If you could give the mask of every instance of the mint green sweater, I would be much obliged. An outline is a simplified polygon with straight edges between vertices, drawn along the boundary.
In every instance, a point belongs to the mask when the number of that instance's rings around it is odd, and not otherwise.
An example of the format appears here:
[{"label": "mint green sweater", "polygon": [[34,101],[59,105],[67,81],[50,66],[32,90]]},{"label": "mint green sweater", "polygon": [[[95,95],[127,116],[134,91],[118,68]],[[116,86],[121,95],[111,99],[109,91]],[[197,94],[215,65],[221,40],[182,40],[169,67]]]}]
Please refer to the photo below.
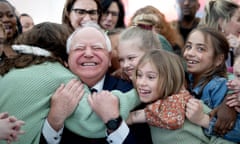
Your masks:
[{"label": "mint green sweater", "polygon": [[[13,115],[22,120],[25,121],[25,125],[21,128],[26,132],[19,137],[19,141],[13,143],[24,144],[38,144],[40,137],[44,121],[47,117],[50,106],[50,101],[51,97],[55,91],[60,85],[62,83],[66,83],[72,79],[77,77],[68,70],[69,69],[64,68],[61,64],[57,63],[46,62],[42,64],[38,65],[31,66],[23,69],[13,69],[1,78],[0,76],[0,90],[1,94],[0,99],[0,112],[9,112],[10,115]],[[85,93],[77,108],[74,113],[67,119],[65,124],[67,128],[78,134],[86,137],[95,138],[105,137],[105,126],[101,120],[91,109],[87,102],[87,98],[89,91],[85,86]],[[131,91],[125,94],[121,94],[117,91],[113,92],[114,94],[118,95],[121,103],[120,108],[121,114],[125,119],[128,115],[130,110],[140,103],[135,90],[131,90]],[[6,142],[0,140],[0,144],[3,143],[5,144]]]},{"label": "mint green sweater", "polygon": [[[222,139],[223,138],[213,136],[209,138],[210,137],[205,136],[202,128],[190,122],[189,120],[185,119],[185,121],[183,127],[179,129],[175,130],[162,129],[162,128],[150,126],[151,133],[153,142],[155,144],[235,144],[235,143]],[[205,113],[209,113],[211,110],[205,104],[204,106],[204,111]]]}]

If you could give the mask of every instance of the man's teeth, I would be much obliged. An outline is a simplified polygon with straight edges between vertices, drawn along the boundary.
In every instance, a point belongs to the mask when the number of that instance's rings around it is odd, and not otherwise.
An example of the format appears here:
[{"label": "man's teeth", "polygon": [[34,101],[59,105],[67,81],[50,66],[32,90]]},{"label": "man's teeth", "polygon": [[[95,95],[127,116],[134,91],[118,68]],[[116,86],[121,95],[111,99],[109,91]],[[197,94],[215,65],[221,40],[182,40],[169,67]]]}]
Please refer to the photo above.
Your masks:
[{"label": "man's teeth", "polygon": [[86,66],[95,66],[97,64],[95,63],[84,63],[81,65]]}]

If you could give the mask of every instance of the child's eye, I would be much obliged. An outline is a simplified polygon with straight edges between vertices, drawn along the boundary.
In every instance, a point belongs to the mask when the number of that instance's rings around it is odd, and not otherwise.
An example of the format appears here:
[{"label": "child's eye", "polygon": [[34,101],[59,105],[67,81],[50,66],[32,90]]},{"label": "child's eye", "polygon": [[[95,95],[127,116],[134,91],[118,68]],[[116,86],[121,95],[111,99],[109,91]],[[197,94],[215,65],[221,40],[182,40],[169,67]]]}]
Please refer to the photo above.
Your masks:
[{"label": "child's eye", "polygon": [[186,49],[191,49],[191,45],[187,44],[183,47]]},{"label": "child's eye", "polygon": [[201,52],[206,50],[204,49],[206,48],[201,47],[196,48],[199,49],[197,50]]},{"label": "child's eye", "polygon": [[136,57],[130,57],[127,59],[132,60],[136,59],[134,58]]},{"label": "child's eye", "polygon": [[151,75],[147,77],[151,80],[152,80],[156,78],[156,76],[151,76]]},{"label": "child's eye", "polygon": [[240,78],[240,74],[238,74],[234,76],[237,77],[239,80]]},{"label": "child's eye", "polygon": [[140,77],[138,78],[142,77],[142,74],[139,72],[137,72],[136,75],[136,77]]}]

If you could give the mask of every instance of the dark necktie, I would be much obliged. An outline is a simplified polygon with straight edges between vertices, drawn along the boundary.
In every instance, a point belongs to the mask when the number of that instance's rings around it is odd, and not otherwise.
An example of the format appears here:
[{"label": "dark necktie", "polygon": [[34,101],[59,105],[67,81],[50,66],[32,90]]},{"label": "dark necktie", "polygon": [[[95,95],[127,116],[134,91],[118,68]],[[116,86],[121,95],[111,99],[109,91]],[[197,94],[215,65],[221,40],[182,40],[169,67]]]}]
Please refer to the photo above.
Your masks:
[{"label": "dark necktie", "polygon": [[93,92],[97,93],[98,92],[97,89],[93,88],[90,89],[91,93],[95,93]]}]

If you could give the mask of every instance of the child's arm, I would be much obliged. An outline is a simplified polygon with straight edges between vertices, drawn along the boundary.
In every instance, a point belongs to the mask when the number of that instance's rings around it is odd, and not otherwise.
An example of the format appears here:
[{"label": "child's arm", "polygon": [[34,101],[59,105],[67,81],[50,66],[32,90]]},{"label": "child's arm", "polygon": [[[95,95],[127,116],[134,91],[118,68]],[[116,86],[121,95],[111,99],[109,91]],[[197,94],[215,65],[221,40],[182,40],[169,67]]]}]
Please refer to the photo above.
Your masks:
[{"label": "child's arm", "polygon": [[144,109],[140,110],[137,110],[130,113],[128,118],[126,122],[127,122],[128,126],[129,125],[136,123],[145,123],[146,122],[146,118],[145,114]]},{"label": "child's arm", "polygon": [[188,100],[191,96],[187,91],[182,91],[178,94],[177,94],[170,96],[165,99],[160,99],[154,102],[155,103],[148,104],[144,110],[140,110],[135,112],[130,115],[129,119],[129,123],[142,122],[146,122],[151,126],[167,129],[171,129],[172,130],[181,128],[183,126],[185,118],[185,106]]},{"label": "child's arm", "polygon": [[232,94],[228,96],[227,95],[227,100],[226,104],[230,107],[234,107],[235,109],[239,114],[240,110],[240,93],[234,93],[236,94]]},{"label": "child's arm", "polygon": [[210,121],[210,117],[206,114],[203,112],[203,106],[200,100],[193,98],[189,100],[186,106],[186,117],[193,123],[205,128],[208,128]]}]

